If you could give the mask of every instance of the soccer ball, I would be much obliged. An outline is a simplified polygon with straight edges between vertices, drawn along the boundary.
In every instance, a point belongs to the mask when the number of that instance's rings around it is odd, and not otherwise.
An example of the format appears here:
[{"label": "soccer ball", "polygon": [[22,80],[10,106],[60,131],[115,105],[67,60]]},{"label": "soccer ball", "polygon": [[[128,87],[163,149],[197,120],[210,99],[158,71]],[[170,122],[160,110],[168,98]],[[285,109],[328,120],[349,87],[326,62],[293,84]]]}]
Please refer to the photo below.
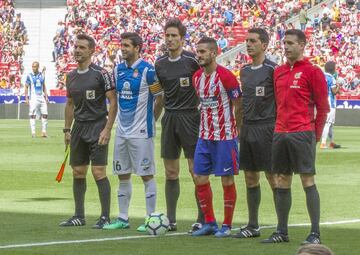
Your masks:
[{"label": "soccer ball", "polygon": [[167,232],[169,225],[169,220],[165,214],[161,213],[153,212],[155,213],[152,213],[148,216],[147,217],[145,221],[145,225],[147,232],[151,235],[163,235]]}]

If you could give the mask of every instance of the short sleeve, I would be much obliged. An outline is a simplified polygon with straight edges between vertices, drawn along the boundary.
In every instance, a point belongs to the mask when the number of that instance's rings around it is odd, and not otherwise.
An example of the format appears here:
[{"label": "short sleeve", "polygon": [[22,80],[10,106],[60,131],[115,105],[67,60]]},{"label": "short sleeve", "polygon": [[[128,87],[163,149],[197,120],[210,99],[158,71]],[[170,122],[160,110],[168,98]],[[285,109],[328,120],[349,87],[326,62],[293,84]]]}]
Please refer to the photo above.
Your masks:
[{"label": "short sleeve", "polygon": [[66,92],[66,96],[70,98],[72,97],[70,93],[69,84],[69,80],[71,79],[68,79],[68,74],[65,74],[64,80],[65,79]]},{"label": "short sleeve", "polygon": [[24,83],[28,86],[30,86],[31,82],[30,78],[31,80],[30,75],[27,75],[26,82]]},{"label": "short sleeve", "polygon": [[238,98],[242,96],[242,93],[240,89],[240,85],[235,75],[230,71],[225,68],[222,68],[218,70],[219,72],[221,81],[224,87],[227,92],[228,96],[232,99],[234,99]]},{"label": "short sleeve", "polygon": [[147,83],[149,87],[151,93],[156,96],[161,94],[162,92],[162,88],[160,84],[159,80],[156,74],[155,69],[154,67],[149,67],[146,73],[146,77]]},{"label": "short sleeve", "polygon": [[103,78],[104,84],[104,88],[105,92],[115,89],[115,87],[113,75],[112,75],[107,71],[104,69],[102,69],[101,72]]}]

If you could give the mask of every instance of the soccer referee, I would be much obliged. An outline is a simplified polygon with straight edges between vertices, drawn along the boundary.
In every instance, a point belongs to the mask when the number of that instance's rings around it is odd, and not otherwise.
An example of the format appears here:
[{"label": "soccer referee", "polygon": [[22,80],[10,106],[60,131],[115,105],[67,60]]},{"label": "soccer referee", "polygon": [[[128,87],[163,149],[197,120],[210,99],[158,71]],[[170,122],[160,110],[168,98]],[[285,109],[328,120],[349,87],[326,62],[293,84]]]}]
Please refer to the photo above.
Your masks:
[{"label": "soccer referee", "polygon": [[240,136],[240,169],[244,171],[247,194],[248,213],[249,217],[247,226],[243,228],[233,237],[242,238],[256,237],[260,236],[260,230],[258,222],[258,213],[261,197],[260,180],[260,171],[264,171],[267,179],[272,189],[275,189],[274,179],[271,173],[271,148],[276,116],[273,77],[274,70],[276,66],[275,63],[265,58],[266,49],[269,43],[269,36],[265,29],[259,28],[253,28],[248,31],[246,41],[247,51],[252,60],[252,64],[245,65],[241,70],[241,74],[240,78],[242,86],[243,98],[243,123]]},{"label": "soccer referee", "polygon": [[[86,188],[86,174],[90,160],[92,173],[97,185],[102,209],[100,218],[93,228],[101,229],[105,224],[109,223],[110,201],[111,194],[109,181],[106,175],[106,169],[108,153],[108,145],[111,135],[111,131],[117,112],[117,104],[113,78],[106,70],[92,63],[91,58],[95,50],[95,42],[93,38],[85,34],[81,34],[77,36],[74,49],[74,55],[75,59],[78,63],[78,68],[69,73],[66,80],[67,94],[67,100],[65,108],[65,126],[64,130],[65,138],[65,144],[70,146],[71,150],[70,157],[70,164],[73,170],[73,191],[75,203],[75,215],[69,219],[60,223],[60,226],[80,226],[85,225],[84,203]],[[110,104],[109,111],[107,109],[106,99],[108,99]]]},{"label": "soccer referee", "polygon": [[[182,148],[188,161],[189,171],[193,178],[193,162],[195,149],[198,137],[200,118],[198,107],[199,101],[192,83],[192,76],[200,67],[196,59],[194,54],[183,50],[184,39],[186,32],[186,28],[179,19],[174,18],[166,22],[165,29],[165,42],[167,47],[168,53],[158,59],[155,64],[156,73],[164,92],[164,96],[163,100],[165,111],[164,115],[161,121],[162,126],[161,141],[161,156],[164,162],[166,178],[165,189],[167,212],[170,222],[169,230],[174,232],[177,228],[176,223],[176,212],[177,202],[180,194],[179,175],[180,168],[179,159]],[[203,222],[202,214],[198,204],[198,216],[197,223]],[[199,224],[193,224],[192,230],[197,230],[201,227]]]}]

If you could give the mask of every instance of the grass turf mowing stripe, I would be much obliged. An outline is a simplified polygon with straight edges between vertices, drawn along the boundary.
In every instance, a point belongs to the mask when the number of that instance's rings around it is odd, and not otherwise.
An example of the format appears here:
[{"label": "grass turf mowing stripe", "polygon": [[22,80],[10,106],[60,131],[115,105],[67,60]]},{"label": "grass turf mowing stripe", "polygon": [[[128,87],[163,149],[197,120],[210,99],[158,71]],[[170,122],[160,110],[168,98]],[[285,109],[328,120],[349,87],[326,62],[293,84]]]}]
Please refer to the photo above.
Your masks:
[{"label": "grass turf mowing stripe", "polygon": [[[128,236],[108,238],[94,239],[75,240],[61,241],[56,241],[37,243],[18,244],[6,245],[0,246],[0,249],[10,249],[19,248],[34,247],[47,246],[63,244],[87,243],[100,242],[108,241],[129,240],[134,239],[155,238],[158,236],[144,235],[139,235],[137,236]],[[360,219],[353,219],[349,220],[346,220],[330,222],[325,222],[319,224],[321,225],[339,225],[344,224],[359,223]],[[290,224],[289,227],[298,227],[309,226],[309,223],[302,223],[298,224]],[[177,236],[186,235],[189,233],[183,232],[181,233],[176,233],[166,234],[166,236]],[[273,228],[277,225],[270,225],[268,226],[263,226],[260,228],[264,229]],[[237,227],[234,231],[239,230]]]}]

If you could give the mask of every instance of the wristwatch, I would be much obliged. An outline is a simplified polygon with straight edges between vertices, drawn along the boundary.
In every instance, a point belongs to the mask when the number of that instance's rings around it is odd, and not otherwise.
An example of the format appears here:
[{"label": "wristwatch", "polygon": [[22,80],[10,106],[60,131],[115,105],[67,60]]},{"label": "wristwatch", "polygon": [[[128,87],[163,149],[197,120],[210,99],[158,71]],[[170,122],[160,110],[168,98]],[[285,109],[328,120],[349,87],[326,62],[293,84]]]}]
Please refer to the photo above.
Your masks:
[{"label": "wristwatch", "polygon": [[63,131],[64,134],[68,132],[71,132],[71,129],[69,128],[64,128]]}]

